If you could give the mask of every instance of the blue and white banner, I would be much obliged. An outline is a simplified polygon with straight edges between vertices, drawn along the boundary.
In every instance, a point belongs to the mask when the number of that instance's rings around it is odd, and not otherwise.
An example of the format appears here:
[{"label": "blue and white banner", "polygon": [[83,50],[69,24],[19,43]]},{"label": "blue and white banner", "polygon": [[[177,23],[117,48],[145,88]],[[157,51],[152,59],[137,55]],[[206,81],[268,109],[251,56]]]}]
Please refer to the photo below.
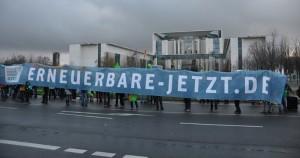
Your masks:
[{"label": "blue and white banner", "polygon": [[176,71],[171,71],[154,68],[153,69],[135,68],[105,68],[64,66],[66,67],[55,67],[32,64],[26,64],[17,66],[5,66],[5,84],[23,84],[27,81],[32,85],[37,86],[41,86],[72,89],[88,90],[95,91],[121,93],[132,93],[142,95],[167,96],[201,99],[236,100],[263,100],[275,103],[281,103],[283,93],[287,78],[283,75],[269,71],[250,71],[228,72],[196,72],[180,70]]}]

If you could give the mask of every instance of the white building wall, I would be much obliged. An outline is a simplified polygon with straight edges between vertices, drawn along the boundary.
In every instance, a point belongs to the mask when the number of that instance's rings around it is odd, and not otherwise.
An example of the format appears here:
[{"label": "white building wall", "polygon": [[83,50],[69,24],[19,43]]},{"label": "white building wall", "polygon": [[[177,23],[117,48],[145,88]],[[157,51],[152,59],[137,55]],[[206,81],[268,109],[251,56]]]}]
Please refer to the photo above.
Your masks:
[{"label": "white building wall", "polygon": [[81,55],[81,48],[80,44],[73,44],[69,46],[70,62],[69,64],[72,65],[76,66],[80,66],[81,62],[80,63]]},{"label": "white building wall", "polygon": [[97,66],[98,51],[97,46],[98,45],[87,45],[73,44],[69,46],[69,52],[70,60],[69,64],[75,66],[89,66],[94,67],[92,66]]},{"label": "white building wall", "polygon": [[97,66],[98,52],[98,45],[84,45],[82,46],[81,47],[81,56],[80,61],[81,59],[81,64],[79,65],[84,66],[88,66],[93,67]]},{"label": "white building wall", "polygon": [[175,54],[174,49],[175,51],[174,46],[174,41],[172,40],[170,41],[168,41],[168,54]]},{"label": "white building wall", "polygon": [[230,38],[230,51],[231,55],[230,53],[231,67],[231,71],[237,70],[238,68],[238,38]]},{"label": "white building wall", "polygon": [[67,53],[63,52],[65,53],[60,53],[60,65],[70,65],[70,53]]},{"label": "white building wall", "polygon": [[201,40],[200,39],[196,39],[197,43],[197,54],[201,53],[200,44]]},{"label": "white building wall", "polygon": [[177,40],[178,47],[178,51],[177,54],[181,54],[182,52],[182,40]]},{"label": "white building wall", "polygon": [[205,42],[206,40],[205,46],[206,48],[205,53],[207,54],[211,54],[209,53],[213,52],[213,39],[211,38],[206,38],[206,39]]},{"label": "white building wall", "polygon": [[167,55],[168,53],[168,40],[162,40],[162,55]]},{"label": "white building wall", "polygon": [[152,38],[152,51],[151,55],[155,55],[156,51],[157,51],[156,48],[156,41],[160,39],[155,35],[153,33]]},{"label": "white building wall", "polygon": [[[84,45],[77,44],[73,44],[69,46],[69,55],[70,61],[67,63],[74,66],[89,66],[93,67],[98,65],[98,44]],[[139,66],[140,60],[143,59],[147,60],[151,60],[151,58],[149,55],[145,55],[144,53],[119,47],[104,43],[102,43],[101,46],[101,60],[105,60],[107,53],[110,59],[111,58],[115,59],[115,54],[120,54],[120,65],[123,66],[127,66],[127,57],[134,57],[136,60],[137,66]]]},{"label": "white building wall", "polygon": [[205,54],[206,54],[206,39],[201,39],[200,42],[200,53]]},{"label": "white building wall", "polygon": [[177,54],[176,50],[177,44],[177,40],[174,40],[173,43],[173,48],[174,52],[172,53]]}]

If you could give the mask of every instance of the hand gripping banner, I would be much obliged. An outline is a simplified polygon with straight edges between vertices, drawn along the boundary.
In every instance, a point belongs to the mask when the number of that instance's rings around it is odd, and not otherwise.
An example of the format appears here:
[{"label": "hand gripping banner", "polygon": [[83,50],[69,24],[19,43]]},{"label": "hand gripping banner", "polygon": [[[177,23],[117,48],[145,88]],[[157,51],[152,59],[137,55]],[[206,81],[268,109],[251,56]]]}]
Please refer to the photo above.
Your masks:
[{"label": "hand gripping banner", "polygon": [[227,72],[217,72],[213,71],[205,72],[196,72],[181,70],[173,71],[154,68],[150,69],[138,68],[107,68],[66,66],[62,67],[54,67],[35,64],[22,64],[24,65],[4,66],[0,66],[0,82],[3,84],[23,84],[27,81],[33,86],[51,87],[73,89],[120,93],[130,93],[142,95],[166,96],[201,99],[232,100],[261,100],[279,104],[281,103],[282,98],[286,81],[286,77],[278,73],[267,71],[249,71]]}]

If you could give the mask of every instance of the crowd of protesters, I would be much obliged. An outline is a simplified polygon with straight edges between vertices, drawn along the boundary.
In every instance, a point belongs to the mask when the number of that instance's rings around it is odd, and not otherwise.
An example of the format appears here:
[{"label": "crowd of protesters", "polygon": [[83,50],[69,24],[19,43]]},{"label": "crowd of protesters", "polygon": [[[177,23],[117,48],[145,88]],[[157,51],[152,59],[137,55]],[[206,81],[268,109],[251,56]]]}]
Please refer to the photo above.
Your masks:
[{"label": "crowd of protesters", "polygon": [[[79,94],[80,105],[83,107],[87,107],[89,102],[93,103],[96,97],[96,104],[103,104],[105,108],[111,108],[111,99],[115,97],[115,101],[114,108],[125,109],[125,104],[124,99],[128,98],[130,105],[131,110],[138,110],[139,106],[138,102],[140,97],[136,94],[113,93],[105,92],[100,92],[84,90],[77,90],[65,88],[45,87],[41,87],[31,86],[29,82],[27,82],[23,85],[0,85],[1,100],[6,101],[10,96],[13,100],[22,102],[29,103],[31,99],[36,99],[39,93],[42,97],[41,103],[46,104],[51,100],[62,99],[60,100],[65,100],[66,106],[70,106],[74,100],[75,102],[78,94]],[[163,111],[164,109],[162,96],[146,96],[144,103],[155,105],[157,111]],[[287,97],[292,91],[290,87],[286,85],[282,99],[282,104],[278,105],[279,113],[287,112]],[[213,112],[218,110],[219,100],[203,100],[203,99],[198,102],[202,103],[206,103],[210,104],[210,111]],[[273,110],[274,104],[264,101],[263,102],[263,113],[271,113]],[[184,110],[186,112],[191,112],[191,106],[192,98],[184,98],[183,100],[185,105]],[[234,114],[241,114],[240,101],[238,100],[234,100],[235,109]],[[300,96],[300,85],[297,91],[296,90],[296,95]],[[198,71],[193,65],[189,70],[194,71]],[[120,68],[120,66],[117,62],[113,67],[116,68]],[[152,68],[152,64],[148,64],[146,68]],[[225,104],[230,101],[224,101]]]},{"label": "crowd of protesters", "polygon": [[[7,100],[10,96],[13,100],[26,103],[30,103],[30,99],[36,99],[38,95],[41,95],[42,100],[41,103],[48,104],[49,100],[55,100],[59,98],[61,100],[65,100],[67,106],[71,105],[76,99],[79,93],[80,106],[87,107],[89,102],[92,103],[96,100],[95,104],[103,104],[105,108],[111,108],[111,100],[113,97],[115,102],[114,106],[115,108],[124,109],[125,107],[125,99],[128,99],[129,104],[131,110],[139,110],[139,96],[136,94],[112,93],[106,92],[99,92],[83,90],[79,91],[77,90],[57,88],[47,87],[39,87],[31,86],[29,82],[27,82],[23,85],[0,85],[1,99],[3,101]],[[157,111],[164,111],[163,102],[163,96],[146,96],[144,103],[154,105]],[[282,104],[277,105],[279,113],[283,113],[287,112],[287,97],[292,91],[288,84],[285,88],[282,100]],[[216,100],[200,100],[199,103],[201,104],[205,103],[210,104],[210,111],[213,112],[218,110],[218,105],[220,101]],[[263,108],[263,113],[273,113],[275,104],[273,104],[262,100]],[[185,106],[184,111],[187,112],[191,112],[191,98],[183,98]],[[233,101],[235,108],[234,114],[241,114],[240,101],[238,100]],[[300,85],[296,92],[296,96],[300,97]],[[230,101],[224,101],[225,104]]]}]

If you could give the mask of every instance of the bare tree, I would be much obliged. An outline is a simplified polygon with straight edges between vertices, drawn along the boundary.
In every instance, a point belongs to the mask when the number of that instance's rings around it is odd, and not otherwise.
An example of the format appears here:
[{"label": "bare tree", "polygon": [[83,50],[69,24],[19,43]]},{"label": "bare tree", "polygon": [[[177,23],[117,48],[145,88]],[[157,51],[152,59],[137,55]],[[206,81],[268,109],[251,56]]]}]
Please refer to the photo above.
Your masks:
[{"label": "bare tree", "polygon": [[300,41],[296,40],[295,41],[293,50],[294,49],[292,56],[293,54],[294,58],[295,59],[293,65],[294,63],[296,74],[297,72],[297,84],[299,84],[298,81],[299,83],[300,73]]},{"label": "bare tree", "polygon": [[284,70],[286,72],[291,72],[293,71],[293,67],[292,62],[289,61],[291,61],[289,48],[289,44],[286,37],[283,37],[280,42],[280,44],[278,48],[277,47],[279,55],[278,58],[277,62],[279,63],[279,68]]},{"label": "bare tree", "polygon": [[26,61],[27,61],[25,56],[21,55],[15,56],[17,55],[13,55],[11,58],[7,58],[6,61],[5,59],[3,63],[6,65],[21,64],[26,63]]},{"label": "bare tree", "polygon": [[105,57],[102,59],[101,60],[102,66],[105,67],[112,67],[114,65],[114,61],[115,62],[113,57],[108,54],[110,53],[106,53]]},{"label": "bare tree", "polygon": [[259,42],[255,42],[254,44],[250,46],[249,51],[248,57],[246,59],[245,57],[244,64],[245,68],[250,69],[266,69],[267,66],[265,62],[263,61],[265,61],[267,57],[266,50],[266,44],[264,43]]},{"label": "bare tree", "polygon": [[3,64],[8,65],[19,64],[23,64],[27,62],[32,63],[37,63],[46,65],[50,65],[51,64],[50,62],[50,58],[45,56],[39,56],[35,58],[31,56],[28,58],[27,58],[23,55],[14,55],[9,58],[8,58],[3,61]]},{"label": "bare tree", "polygon": [[51,65],[50,60],[50,58],[45,56],[39,56],[35,59],[32,60],[34,61],[32,62],[41,64],[46,65]]},{"label": "bare tree", "polygon": [[290,61],[289,63],[290,58],[289,49],[289,44],[286,38],[284,37],[279,38],[276,32],[273,32],[269,41],[264,42],[266,43],[258,42],[257,42],[250,46],[249,50],[249,54],[244,63],[245,63],[245,67],[248,69],[260,69],[271,70],[273,71],[277,69],[284,69],[286,73],[287,71],[292,72],[292,65]]}]

